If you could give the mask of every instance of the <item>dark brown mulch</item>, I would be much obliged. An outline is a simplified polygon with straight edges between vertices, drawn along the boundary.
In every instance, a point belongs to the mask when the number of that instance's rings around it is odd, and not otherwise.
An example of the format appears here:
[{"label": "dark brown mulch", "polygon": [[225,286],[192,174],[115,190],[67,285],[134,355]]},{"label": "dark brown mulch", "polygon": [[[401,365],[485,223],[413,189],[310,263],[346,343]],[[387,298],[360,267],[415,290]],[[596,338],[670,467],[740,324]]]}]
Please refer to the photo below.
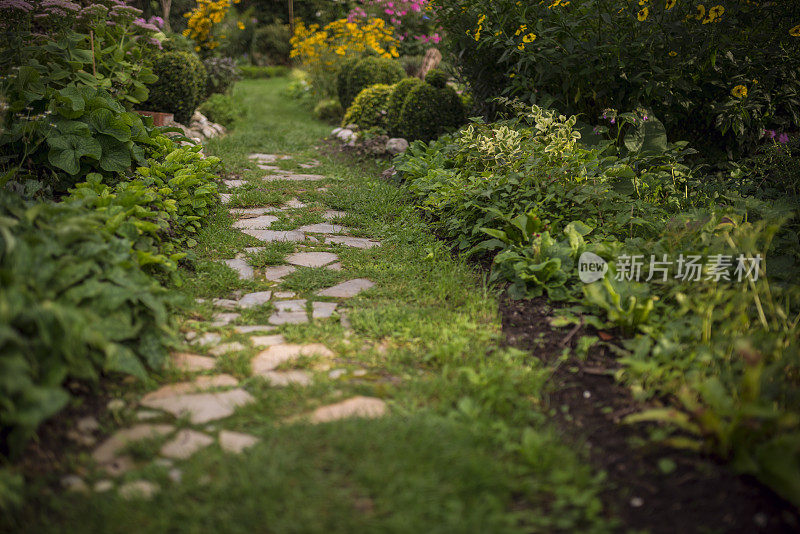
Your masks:
[{"label": "dark brown mulch", "polygon": [[[621,418],[642,408],[631,396],[628,390],[615,382],[613,372],[620,367],[607,347],[591,348],[585,361],[573,358],[555,367],[548,402],[556,423],[567,435],[586,444],[592,464],[608,474],[609,486],[603,495],[612,513],[623,521],[625,529],[647,530],[655,534],[696,533],[800,533],[800,519],[791,506],[751,477],[739,476],[713,459],[648,443],[645,427],[621,425]],[[554,363],[567,345],[573,347],[582,334],[597,334],[587,327],[556,329],[548,324],[555,308],[544,298],[516,301],[506,298],[501,303],[503,330],[508,344],[526,350],[548,363]],[[658,465],[665,460],[674,462],[675,469],[666,475]]]}]

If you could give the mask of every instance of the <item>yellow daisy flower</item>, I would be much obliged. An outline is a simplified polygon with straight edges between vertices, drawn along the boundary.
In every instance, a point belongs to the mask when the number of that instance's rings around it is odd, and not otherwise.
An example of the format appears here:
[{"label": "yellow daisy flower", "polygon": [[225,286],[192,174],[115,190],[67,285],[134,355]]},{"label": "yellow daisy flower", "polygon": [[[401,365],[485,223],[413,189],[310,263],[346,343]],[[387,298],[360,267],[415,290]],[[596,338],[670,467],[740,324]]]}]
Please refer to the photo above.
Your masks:
[{"label": "yellow daisy flower", "polygon": [[705,17],[706,11],[704,4],[700,4],[696,6],[697,12],[695,16],[696,20],[701,20]]},{"label": "yellow daisy flower", "polygon": [[789,30],[789,34],[792,36],[796,37],[800,37],[800,23]]},{"label": "yellow daisy flower", "polygon": [[739,99],[746,97],[748,93],[747,87],[743,85],[736,85],[731,91],[732,96],[736,98],[741,98]]},{"label": "yellow daisy flower", "polygon": [[534,41],[537,37],[535,34],[531,33],[529,33],[523,37],[523,42],[525,43],[529,43]]},{"label": "yellow daisy flower", "polygon": [[666,6],[665,6],[667,10],[671,10],[676,4],[676,0],[666,0]]},{"label": "yellow daisy flower", "polygon": [[237,25],[240,30],[244,30],[245,28],[245,24],[242,22],[240,20],[237,24]]},{"label": "yellow daisy flower", "polygon": [[649,8],[645,7],[637,13],[637,17],[639,21],[644,21],[648,18],[649,14]]}]

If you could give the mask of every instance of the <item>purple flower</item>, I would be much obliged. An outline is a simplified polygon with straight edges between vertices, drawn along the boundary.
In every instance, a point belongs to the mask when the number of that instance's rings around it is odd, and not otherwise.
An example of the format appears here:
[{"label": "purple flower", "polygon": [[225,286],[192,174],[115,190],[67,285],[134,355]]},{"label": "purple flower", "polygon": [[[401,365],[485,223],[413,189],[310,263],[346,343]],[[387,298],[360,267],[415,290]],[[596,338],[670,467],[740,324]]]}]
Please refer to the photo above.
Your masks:
[{"label": "purple flower", "polygon": [[76,13],[81,10],[81,6],[67,0],[43,0],[40,4],[45,10],[53,12],[57,11],[64,12],[71,12]]},{"label": "purple flower", "polygon": [[158,32],[159,28],[152,24],[146,23],[143,18],[138,18],[133,21],[133,25],[141,29],[154,32]]},{"label": "purple flower", "polygon": [[156,16],[151,16],[149,20],[148,19],[148,23],[156,26],[160,29],[163,28],[164,24],[164,20],[160,17]]},{"label": "purple flower", "polygon": [[764,134],[771,139],[774,139],[776,136],[776,131],[774,130],[764,130]]},{"label": "purple flower", "polygon": [[610,120],[611,125],[612,124],[615,124],[616,121],[614,117],[613,116]]},{"label": "purple flower", "polygon": [[30,12],[33,8],[33,6],[27,2],[23,0],[0,0],[0,10],[19,10],[25,12]]},{"label": "purple flower", "polygon": [[784,132],[785,133],[781,133],[778,139],[779,143],[784,144],[788,143],[789,139],[789,138],[788,134]]}]

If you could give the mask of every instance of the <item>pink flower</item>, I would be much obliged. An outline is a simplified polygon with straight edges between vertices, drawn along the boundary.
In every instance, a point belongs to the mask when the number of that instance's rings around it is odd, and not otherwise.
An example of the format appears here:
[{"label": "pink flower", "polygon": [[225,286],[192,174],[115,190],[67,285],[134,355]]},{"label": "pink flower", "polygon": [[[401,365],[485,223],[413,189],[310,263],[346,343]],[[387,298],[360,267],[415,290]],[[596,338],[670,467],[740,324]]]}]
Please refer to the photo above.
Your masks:
[{"label": "pink flower", "polygon": [[386,14],[391,15],[395,14],[393,13],[395,12],[391,9],[388,9],[388,8],[384,10]]},{"label": "pink flower", "polygon": [[421,10],[421,9],[420,5],[415,3],[411,5],[411,10],[415,12],[420,12]]},{"label": "pink flower", "polygon": [[778,138],[779,143],[784,144],[788,143],[789,139],[789,138],[788,134],[784,132],[783,134],[782,132]]},{"label": "pink flower", "polygon": [[437,44],[442,40],[438,33],[435,33],[432,38],[432,41]]}]

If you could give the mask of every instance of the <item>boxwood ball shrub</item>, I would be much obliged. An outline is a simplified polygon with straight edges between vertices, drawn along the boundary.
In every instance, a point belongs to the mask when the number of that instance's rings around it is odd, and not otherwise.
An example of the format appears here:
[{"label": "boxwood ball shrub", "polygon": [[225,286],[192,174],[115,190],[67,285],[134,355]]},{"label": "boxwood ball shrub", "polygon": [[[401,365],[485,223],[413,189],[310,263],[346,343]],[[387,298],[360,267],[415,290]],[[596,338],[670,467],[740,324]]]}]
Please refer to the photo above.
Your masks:
[{"label": "boxwood ball shrub", "polygon": [[392,136],[396,136],[400,135],[399,130],[401,112],[407,96],[411,90],[423,84],[423,81],[415,77],[410,77],[402,80],[394,84],[392,92],[389,97],[387,106],[386,125],[387,132]]},{"label": "boxwood ball shrub", "polygon": [[425,81],[431,85],[438,88],[444,88],[447,84],[449,77],[445,72],[439,69],[433,69],[425,76]]},{"label": "boxwood ball shrub", "polygon": [[361,91],[357,96],[347,111],[342,122],[343,126],[354,123],[358,125],[360,129],[366,129],[374,127],[385,128],[388,104],[389,98],[393,90],[393,86],[385,84],[375,84]]},{"label": "boxwood ball shrub", "polygon": [[142,105],[144,109],[171,113],[175,114],[175,120],[183,124],[188,124],[194,111],[202,100],[205,93],[207,76],[205,68],[200,60],[193,54],[186,52],[166,52],[156,57],[153,64],[153,71],[158,76],[158,80],[150,86],[150,96],[147,102]]},{"label": "boxwood ball shrub", "polygon": [[368,56],[356,61],[349,61],[343,64],[337,78],[337,93],[343,108],[349,108],[355,98],[364,88],[377,84],[394,84],[405,77],[405,72],[399,62],[391,59],[373,56]]},{"label": "boxwood ball shrub", "polygon": [[418,140],[429,141],[450,130],[459,127],[465,120],[465,112],[463,104],[457,93],[450,87],[438,88],[428,83],[424,83],[411,89],[407,95],[400,113],[397,134],[409,140]]}]

